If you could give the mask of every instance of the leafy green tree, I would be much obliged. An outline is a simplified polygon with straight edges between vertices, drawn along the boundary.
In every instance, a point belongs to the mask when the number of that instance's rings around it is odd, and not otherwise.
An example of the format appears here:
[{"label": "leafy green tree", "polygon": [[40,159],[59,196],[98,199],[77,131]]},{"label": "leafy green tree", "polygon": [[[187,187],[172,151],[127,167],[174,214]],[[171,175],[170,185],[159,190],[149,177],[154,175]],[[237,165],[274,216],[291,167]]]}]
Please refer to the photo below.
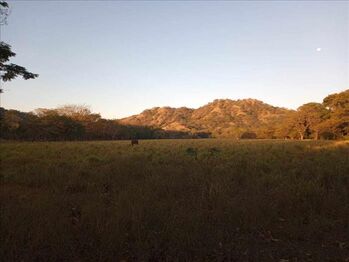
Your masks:
[{"label": "leafy green tree", "polygon": [[[1,80],[7,82],[5,81],[10,81],[19,76],[22,76],[25,80],[32,79],[38,77],[38,74],[30,73],[32,72],[27,71],[27,69],[21,66],[11,63],[7,63],[11,57],[15,56],[15,53],[11,51],[11,46],[3,42],[0,42],[0,66]],[[3,91],[1,87],[0,89],[0,93],[4,92]]]},{"label": "leafy green tree", "polygon": [[338,137],[344,137],[349,135],[349,89],[340,93],[332,94],[326,97],[323,101],[323,105],[328,109],[330,113],[328,121],[325,124],[327,130],[332,132]]},{"label": "leafy green tree", "polygon": [[327,119],[329,115],[329,111],[322,104],[318,103],[309,103],[302,105],[298,110],[298,115],[299,119],[303,119],[303,123],[306,123],[307,128],[308,132],[312,135],[315,140],[319,139],[319,135],[321,128],[321,124]]},{"label": "leafy green tree", "polygon": [[275,123],[275,134],[276,138],[287,139],[291,138],[295,138],[298,136],[298,132],[296,128],[296,124],[297,122],[295,121],[297,112],[295,111],[291,111],[287,113],[286,113],[284,117],[277,123]]},{"label": "leafy green tree", "polygon": [[[10,58],[15,56],[16,54],[11,50],[11,46],[1,41],[0,44],[0,68],[1,80],[7,82],[5,81],[10,81],[19,76],[20,76],[26,80],[31,79],[38,77],[38,74],[30,73],[25,67],[17,65],[18,64],[9,63]],[[1,0],[0,5],[0,24],[5,24],[8,15],[8,11],[9,7],[7,2]],[[0,88],[0,94],[4,91]]]},{"label": "leafy green tree", "polygon": [[294,120],[293,118],[294,123],[294,127],[298,134],[300,140],[306,139],[310,132],[310,124],[307,120],[307,118],[303,113],[298,111],[294,116]]},{"label": "leafy green tree", "polygon": [[45,140],[81,140],[84,136],[84,127],[79,123],[70,118],[65,116],[61,116],[57,114],[48,114],[40,118],[39,124],[42,131],[42,138]]},{"label": "leafy green tree", "polygon": [[328,116],[328,111],[322,104],[318,103],[308,103],[299,107],[294,117],[295,128],[297,131],[301,140],[305,138],[309,138],[312,135],[314,139],[319,139],[319,134],[321,129],[321,125],[325,120]]}]

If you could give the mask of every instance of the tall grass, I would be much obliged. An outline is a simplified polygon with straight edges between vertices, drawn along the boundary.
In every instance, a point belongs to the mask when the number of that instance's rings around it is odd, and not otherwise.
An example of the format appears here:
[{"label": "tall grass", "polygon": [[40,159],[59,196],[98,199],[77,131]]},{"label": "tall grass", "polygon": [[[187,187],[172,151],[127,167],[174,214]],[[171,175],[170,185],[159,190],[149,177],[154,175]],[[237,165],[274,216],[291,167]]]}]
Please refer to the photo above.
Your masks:
[{"label": "tall grass", "polygon": [[214,261],[278,261],[282,259],[292,261],[345,261],[349,256],[349,143],[306,141],[241,141],[213,140],[155,140],[141,141],[139,146],[131,146],[129,141],[101,142],[2,143],[0,147],[1,167],[1,242],[0,257],[2,261]]}]

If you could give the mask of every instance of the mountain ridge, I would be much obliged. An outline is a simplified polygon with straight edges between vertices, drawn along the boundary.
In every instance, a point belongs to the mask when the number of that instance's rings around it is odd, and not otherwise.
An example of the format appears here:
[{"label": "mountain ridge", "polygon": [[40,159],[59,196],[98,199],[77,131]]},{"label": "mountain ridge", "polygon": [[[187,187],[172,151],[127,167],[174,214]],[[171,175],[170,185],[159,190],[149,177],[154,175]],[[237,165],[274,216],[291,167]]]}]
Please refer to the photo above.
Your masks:
[{"label": "mountain ridge", "polygon": [[241,132],[246,131],[253,131],[257,128],[274,125],[294,110],[273,106],[257,99],[248,98],[235,100],[229,99],[216,99],[200,107],[196,108],[181,107],[177,108],[168,106],[162,107],[154,107],[143,111],[139,114],[134,115],[124,118],[118,120],[119,123],[128,125],[143,126],[158,128],[169,131],[180,131],[194,133],[208,133],[214,136],[220,137],[229,136],[240,136]]}]

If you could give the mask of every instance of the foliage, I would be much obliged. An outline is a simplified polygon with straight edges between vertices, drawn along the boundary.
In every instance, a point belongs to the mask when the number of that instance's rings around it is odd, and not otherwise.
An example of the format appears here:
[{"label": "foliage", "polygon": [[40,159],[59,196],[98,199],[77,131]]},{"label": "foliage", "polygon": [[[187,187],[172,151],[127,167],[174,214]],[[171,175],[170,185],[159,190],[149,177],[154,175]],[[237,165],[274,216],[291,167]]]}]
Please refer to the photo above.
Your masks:
[{"label": "foliage", "polygon": [[[17,77],[18,76],[22,76],[25,80],[30,79],[32,79],[38,77],[38,75],[30,72],[25,69],[24,67],[11,63],[6,63],[11,59],[9,58],[15,56],[15,53],[11,51],[11,46],[3,42],[0,42],[0,66],[1,80],[5,81],[9,81]],[[1,90],[0,90],[1,93],[3,91]]]},{"label": "foliage", "polygon": [[332,131],[337,137],[344,137],[349,135],[349,89],[345,91],[340,93],[330,95],[326,97],[323,101],[324,106],[326,106],[330,112],[330,117],[328,122],[324,124],[324,129],[328,131]]},{"label": "foliage", "polygon": [[[38,77],[38,74],[30,73],[25,67],[17,65],[18,64],[8,63],[10,59],[16,55],[11,49],[10,45],[0,40],[0,80],[5,81],[10,81],[14,79],[19,76],[26,80],[31,79]],[[7,20],[8,13],[9,7],[8,3],[5,1],[0,1],[0,25],[6,24]],[[0,87],[0,93],[4,92]]]},{"label": "foliage", "polygon": [[106,140],[140,138],[207,138],[211,137],[222,138],[232,138],[236,139],[245,138],[252,139],[256,138],[265,139],[277,138],[310,139],[345,139],[349,132],[349,94],[348,90],[341,93],[331,95],[325,98],[323,104],[317,103],[308,103],[300,107],[296,111],[273,107],[260,101],[251,99],[234,101],[230,100],[217,100],[203,107],[196,109],[181,108],[177,109],[168,107],[145,110],[142,114],[119,120],[111,120],[103,119],[100,114],[92,113],[88,107],[79,105],[68,105],[52,109],[38,109],[31,113],[25,113],[13,110],[0,109],[1,138],[6,139],[35,140]]},{"label": "foliage", "polygon": [[0,1],[0,26],[6,24],[7,22],[7,18],[9,14],[9,7],[8,3],[4,1]]},{"label": "foliage", "polygon": [[241,139],[256,139],[257,137],[256,133],[252,132],[245,132],[241,135]]},{"label": "foliage", "polygon": [[321,128],[321,124],[328,118],[329,113],[325,106],[319,103],[307,103],[298,108],[294,119],[295,123],[295,127],[299,134],[300,139],[309,138],[310,134],[314,134],[314,137],[316,140],[319,139],[319,133]]},{"label": "foliage", "polygon": [[14,110],[6,110],[0,107],[0,138],[11,140],[53,141],[66,140],[112,140],[137,138],[141,139],[160,138],[189,138],[194,136],[187,133],[178,131],[174,132],[161,130],[149,127],[135,126],[129,126],[120,124],[115,120],[108,120],[101,118],[100,114],[95,114],[90,111],[88,107],[74,105],[68,105],[54,109],[38,109],[31,113],[25,113]]}]

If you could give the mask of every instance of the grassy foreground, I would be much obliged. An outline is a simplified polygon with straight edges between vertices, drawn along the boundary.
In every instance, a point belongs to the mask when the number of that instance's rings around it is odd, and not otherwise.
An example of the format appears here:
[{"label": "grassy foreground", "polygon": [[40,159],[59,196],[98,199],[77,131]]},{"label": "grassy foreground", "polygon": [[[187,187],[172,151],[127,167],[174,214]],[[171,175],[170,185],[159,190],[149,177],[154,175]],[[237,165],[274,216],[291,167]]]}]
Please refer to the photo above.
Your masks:
[{"label": "grassy foreground", "polygon": [[1,167],[1,191],[0,260],[6,261],[204,261],[349,261],[349,184],[349,142],[287,141],[240,141],[211,139],[207,140],[158,140],[140,141],[140,145],[132,147],[129,141],[103,142],[2,143],[0,147]]}]

